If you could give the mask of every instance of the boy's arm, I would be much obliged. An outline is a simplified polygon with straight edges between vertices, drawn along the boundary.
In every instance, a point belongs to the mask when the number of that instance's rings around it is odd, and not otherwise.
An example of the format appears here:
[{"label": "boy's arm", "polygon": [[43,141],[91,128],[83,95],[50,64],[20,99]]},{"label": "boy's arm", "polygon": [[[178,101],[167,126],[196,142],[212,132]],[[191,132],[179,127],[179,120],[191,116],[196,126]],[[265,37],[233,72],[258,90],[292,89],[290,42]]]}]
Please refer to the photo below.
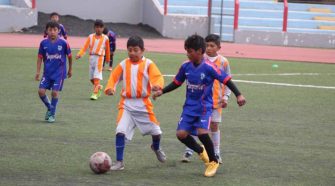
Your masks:
[{"label": "boy's arm", "polygon": [[105,89],[104,92],[107,95],[114,95],[115,93],[116,86],[120,79],[123,73],[123,71],[121,65],[118,65],[112,72],[110,75],[110,76]]},{"label": "boy's arm", "polygon": [[88,37],[84,45],[84,47],[80,50],[76,56],[76,59],[78,59],[82,57],[87,49],[88,49],[90,42],[90,37]]},{"label": "boy's arm", "polygon": [[106,57],[106,62],[109,63],[110,61],[110,48],[109,39],[107,39],[105,45],[106,51],[105,49],[106,53],[105,55]]},{"label": "boy's arm", "polygon": [[[223,66],[224,68],[224,72],[230,76],[231,76],[231,71],[229,63],[229,61],[225,59]],[[226,85],[223,90],[224,92],[223,98],[225,101],[229,101],[228,100],[231,94],[231,91]]]},{"label": "boy's arm", "polygon": [[39,47],[37,61],[37,67],[35,76],[35,80],[37,81],[41,80],[39,78],[40,74],[42,61],[43,59],[43,55],[45,54],[45,50],[43,46],[42,42],[41,42]]},{"label": "boy's arm", "polygon": [[72,55],[68,55],[68,61],[69,65],[68,74],[67,73],[68,78],[72,77]]},{"label": "boy's arm", "polygon": [[210,72],[214,78],[218,80],[225,85],[233,92],[237,99],[237,102],[239,106],[243,106],[246,102],[245,98],[244,97],[240,92],[236,86],[231,79],[231,76],[227,75],[224,71],[220,70],[217,68],[213,66],[211,66],[210,68],[209,66]]},{"label": "boy's arm", "polygon": [[157,87],[154,89],[159,88],[157,89],[162,89],[164,85],[164,79],[160,71],[156,65],[155,63],[151,63],[148,68],[149,80],[152,87]]},{"label": "boy's arm", "polygon": [[61,29],[61,33],[63,36],[66,41],[67,39],[67,33],[64,26],[62,26]]},{"label": "boy's arm", "polygon": [[42,57],[40,56],[38,56],[37,61],[37,67],[35,76],[35,80],[37,81],[41,80],[39,78],[40,74],[42,61]]}]

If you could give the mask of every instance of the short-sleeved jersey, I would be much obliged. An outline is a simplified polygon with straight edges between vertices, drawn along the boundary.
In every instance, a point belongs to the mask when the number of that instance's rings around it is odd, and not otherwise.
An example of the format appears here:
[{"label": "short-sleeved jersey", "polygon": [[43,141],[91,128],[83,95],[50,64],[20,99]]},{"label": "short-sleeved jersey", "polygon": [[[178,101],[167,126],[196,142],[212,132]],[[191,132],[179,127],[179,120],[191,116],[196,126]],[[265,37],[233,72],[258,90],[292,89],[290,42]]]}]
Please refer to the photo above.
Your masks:
[{"label": "short-sleeved jersey", "polygon": [[[62,38],[67,39],[67,33],[63,25],[61,24],[59,24],[59,31],[58,36]],[[48,36],[47,31],[46,29],[44,32],[44,38],[46,38]]]},{"label": "short-sleeved jersey", "polygon": [[212,110],[213,105],[213,101],[212,97],[213,93],[212,89],[213,85],[215,79],[219,81],[224,84],[232,78],[223,71],[219,69],[213,64],[207,60],[203,59],[201,63],[197,66],[194,66],[193,62],[188,61],[188,62],[183,63],[173,81],[180,86],[186,79],[186,98],[183,109],[183,114],[194,116],[200,116]]},{"label": "short-sleeved jersey", "polygon": [[116,49],[116,34],[111,30],[109,30],[107,34],[107,35],[109,39],[110,47],[110,51],[114,52]]},{"label": "short-sleeved jersey", "polygon": [[52,40],[47,38],[42,41],[41,41],[39,49],[38,56],[39,58],[43,59],[44,65],[44,70],[43,75],[48,78],[52,80],[56,80],[60,78],[65,79],[66,79],[67,72],[66,61],[66,56],[71,56],[71,50],[66,40],[59,38],[54,41],[50,41]]}]

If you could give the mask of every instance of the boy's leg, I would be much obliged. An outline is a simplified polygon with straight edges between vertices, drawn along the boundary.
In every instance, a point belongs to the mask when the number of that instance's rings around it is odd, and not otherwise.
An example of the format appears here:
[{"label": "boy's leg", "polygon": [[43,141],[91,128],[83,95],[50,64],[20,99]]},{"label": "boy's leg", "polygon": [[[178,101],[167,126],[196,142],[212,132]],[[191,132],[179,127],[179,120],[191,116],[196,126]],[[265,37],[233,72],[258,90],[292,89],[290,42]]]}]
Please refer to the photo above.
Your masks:
[{"label": "boy's leg", "polygon": [[161,134],[157,134],[159,135],[152,135],[152,143],[151,147],[152,149],[155,153],[158,160],[163,163],[166,161],[166,156],[164,152],[160,147],[160,144]]},{"label": "boy's leg", "polygon": [[[185,163],[187,163],[191,161],[190,159],[192,156],[194,151],[188,147],[186,147],[184,153],[184,154],[181,161]],[[194,135],[190,135],[194,138],[195,140],[195,136]]]},{"label": "boy's leg", "polygon": [[43,76],[40,82],[38,93],[41,100],[47,108],[47,111],[45,115],[45,120],[48,120],[50,116],[51,104],[47,95],[46,94],[46,89],[50,89],[52,85],[51,83],[52,83],[49,79]]},{"label": "boy's leg", "polygon": [[214,146],[214,151],[217,158],[220,164],[221,162],[222,164],[222,160],[220,150],[220,141],[221,133],[220,135],[219,125],[222,119],[221,115],[222,111],[221,107],[220,109],[214,109],[212,113],[212,118],[210,128],[211,130],[210,135],[211,133],[211,138],[213,142]]},{"label": "boy's leg", "polygon": [[131,140],[134,134],[135,125],[132,119],[130,114],[127,110],[121,109],[120,108],[118,115],[117,121],[116,136],[115,144],[116,152],[116,160],[111,167],[111,170],[115,171],[124,169],[124,165],[123,161],[124,157],[124,152],[126,140]]}]

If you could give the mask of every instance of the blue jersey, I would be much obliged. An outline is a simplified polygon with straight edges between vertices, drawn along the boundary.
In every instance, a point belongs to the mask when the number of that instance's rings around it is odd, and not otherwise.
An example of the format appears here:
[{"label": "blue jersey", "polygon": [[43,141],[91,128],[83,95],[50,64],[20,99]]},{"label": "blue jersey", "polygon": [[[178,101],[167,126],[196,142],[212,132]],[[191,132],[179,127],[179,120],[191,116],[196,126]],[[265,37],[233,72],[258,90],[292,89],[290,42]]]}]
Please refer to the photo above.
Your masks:
[{"label": "blue jersey", "polygon": [[43,76],[52,80],[65,79],[67,74],[66,60],[66,56],[71,56],[71,50],[66,40],[59,38],[52,42],[51,39],[46,38],[42,41],[41,41],[39,49],[38,56],[39,58],[43,59],[44,65],[44,69]]},{"label": "blue jersey", "polygon": [[107,34],[107,35],[109,39],[110,47],[110,51],[114,52],[116,48],[116,34],[111,30],[109,30]]},{"label": "blue jersey", "polygon": [[175,77],[174,82],[180,86],[186,79],[186,98],[183,109],[183,114],[194,116],[199,116],[204,115],[212,111],[213,102],[212,97],[212,92],[213,83],[215,79],[220,81],[220,82],[225,84],[225,83],[232,78],[223,71],[219,69],[213,64],[203,59],[201,63],[196,67],[193,63],[189,61],[184,63],[180,68],[178,73]]}]

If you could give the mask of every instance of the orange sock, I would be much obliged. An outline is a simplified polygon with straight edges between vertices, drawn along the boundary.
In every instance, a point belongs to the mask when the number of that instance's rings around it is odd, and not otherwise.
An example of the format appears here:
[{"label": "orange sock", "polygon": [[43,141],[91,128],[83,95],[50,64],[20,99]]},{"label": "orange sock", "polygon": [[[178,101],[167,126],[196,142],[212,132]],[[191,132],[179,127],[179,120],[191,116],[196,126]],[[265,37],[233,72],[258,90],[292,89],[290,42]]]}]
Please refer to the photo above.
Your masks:
[{"label": "orange sock", "polygon": [[100,88],[100,80],[98,79],[93,79],[94,85],[94,89],[93,93],[96,94],[97,94]]}]

